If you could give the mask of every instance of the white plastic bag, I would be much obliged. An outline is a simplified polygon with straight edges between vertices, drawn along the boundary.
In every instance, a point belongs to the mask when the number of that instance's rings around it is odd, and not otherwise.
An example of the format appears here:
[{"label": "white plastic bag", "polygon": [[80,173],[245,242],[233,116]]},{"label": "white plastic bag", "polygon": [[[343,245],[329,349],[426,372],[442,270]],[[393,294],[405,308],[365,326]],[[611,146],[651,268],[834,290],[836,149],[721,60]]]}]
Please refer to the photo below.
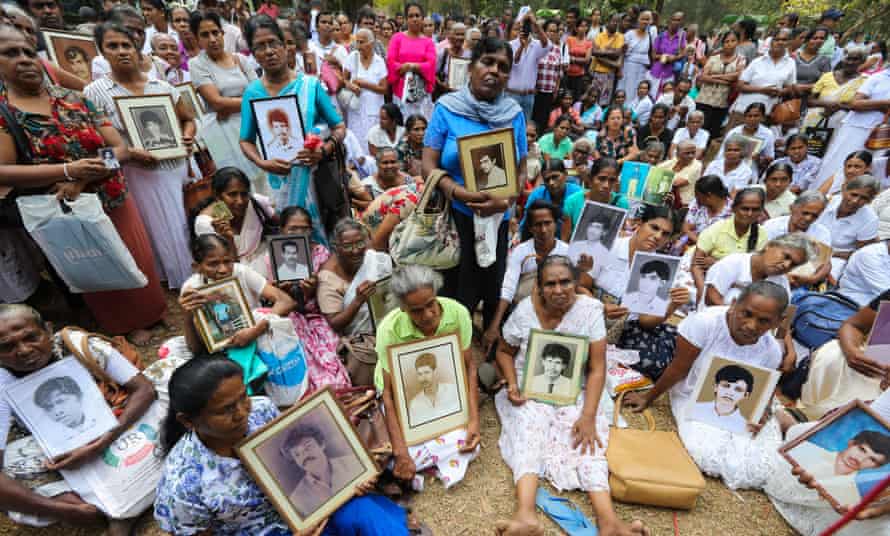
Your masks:
[{"label": "white plastic bag", "polygon": [[480,267],[485,268],[491,265],[495,262],[496,258],[498,235],[498,228],[503,219],[503,213],[498,213],[485,217],[474,214],[474,229],[475,243],[474,245],[477,259],[477,263]]},{"label": "white plastic bag", "polygon": [[266,395],[279,407],[291,406],[302,398],[308,388],[308,364],[302,343],[296,333],[291,320],[262,310],[254,310],[254,317],[257,322],[267,320],[270,328],[257,339],[257,354],[269,369],[263,384]]},{"label": "white plastic bag", "polygon": [[72,292],[81,293],[142,288],[148,284],[147,278],[139,269],[135,261],[103,209],[97,194],[83,194],[73,201],[59,202],[55,195],[40,195],[22,196],[16,199],[25,227]]}]

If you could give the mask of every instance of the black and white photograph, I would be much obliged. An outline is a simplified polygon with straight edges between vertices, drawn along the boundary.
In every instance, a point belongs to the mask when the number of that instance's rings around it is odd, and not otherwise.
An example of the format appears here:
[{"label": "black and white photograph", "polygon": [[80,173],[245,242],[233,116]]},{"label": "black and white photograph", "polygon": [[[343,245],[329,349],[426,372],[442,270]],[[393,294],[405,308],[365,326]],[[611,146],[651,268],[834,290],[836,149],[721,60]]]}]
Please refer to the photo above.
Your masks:
[{"label": "black and white photograph", "polygon": [[306,530],[328,516],[354,495],[355,488],[376,476],[378,469],[349,420],[345,417],[330,389],[322,389],[298,405],[290,409],[242,442],[237,449],[238,455],[288,524],[296,531]]},{"label": "black and white photograph", "polygon": [[759,422],[774,392],[780,376],[780,371],[765,368],[720,357],[713,357],[705,374],[701,374],[688,409],[688,418],[730,432],[750,436],[748,425]]},{"label": "black and white photograph", "polygon": [[114,99],[127,134],[133,146],[147,151],[160,160],[184,157],[188,154],[182,140],[182,133],[179,121],[174,106],[173,96],[168,94],[127,97],[115,97]]},{"label": "black and white photograph", "polygon": [[264,159],[269,160],[279,159],[290,162],[296,159],[298,152],[303,148],[305,129],[299,107],[298,98],[294,95],[252,100],[251,105],[257,127],[261,149]]},{"label": "black and white photograph", "polygon": [[466,58],[461,58],[449,55],[448,66],[448,75],[447,84],[450,89],[457,90],[463,87],[467,83],[469,72],[470,59]]},{"label": "black and white photograph", "polygon": [[595,263],[602,263],[612,257],[611,248],[623,225],[628,212],[621,208],[592,201],[586,201],[572,235],[569,246],[569,256],[576,264],[582,254],[592,257]]},{"label": "black and white photograph", "polygon": [[254,320],[238,279],[234,278],[228,278],[194,289],[208,298],[209,302],[197,310],[197,326],[209,352],[215,352],[226,348],[231,338],[238,330],[255,326]]},{"label": "black and white photograph", "polygon": [[313,271],[311,259],[311,248],[308,236],[304,235],[280,235],[268,238],[274,277],[277,282],[288,282],[297,281],[309,278]]},{"label": "black and white photograph", "polygon": [[[822,497],[835,508],[854,506],[879,483],[890,475],[890,425],[886,422],[866,404],[857,399],[830,413],[817,424],[781,447],[779,451],[792,465],[803,470],[812,477]],[[886,490],[875,499],[875,505],[890,498],[890,490]]]},{"label": "black and white photograph", "polygon": [[92,80],[91,62],[99,53],[93,37],[89,35],[57,31],[46,28],[42,28],[40,32],[46,42],[46,51],[50,60],[63,69],[73,74],[82,80],[88,83]]},{"label": "black and white photograph", "polygon": [[682,258],[655,253],[637,252],[634,256],[626,289],[621,300],[621,305],[627,308],[629,312],[657,316],[664,316],[670,304],[669,293],[678,270]]},{"label": "black and white photograph", "polygon": [[391,277],[387,276],[375,282],[375,291],[368,300],[367,303],[369,309],[372,325],[375,330],[380,321],[391,311],[399,307],[398,301],[394,294],[391,293],[389,286]]},{"label": "black and white photograph", "polygon": [[471,192],[485,192],[496,197],[509,197],[518,194],[516,149],[513,128],[506,128],[458,137],[459,158],[466,187]]},{"label": "black and white photograph", "polygon": [[191,82],[186,82],[175,86],[174,85],[174,90],[180,99],[185,103],[185,107],[190,110],[192,114],[199,123],[202,119],[206,111],[204,107],[203,102]]},{"label": "black and white photograph", "polygon": [[529,340],[525,367],[520,389],[523,395],[527,398],[555,405],[573,405],[581,391],[588,354],[589,342],[588,338],[549,331],[533,329]]},{"label": "black and white photograph", "polygon": [[73,357],[68,357],[14,382],[6,387],[7,400],[15,413],[33,434],[48,458],[54,459],[66,453],[83,446],[96,439],[117,426],[118,422],[89,372]]},{"label": "black and white photograph", "polygon": [[103,163],[106,169],[120,169],[120,164],[118,160],[115,155],[113,148],[109,147],[100,148],[98,152],[99,156],[103,161]]},{"label": "black and white photograph", "polygon": [[389,356],[395,399],[401,427],[409,446],[440,436],[448,431],[465,426],[469,418],[467,387],[462,353],[457,335],[452,334],[389,347]]}]

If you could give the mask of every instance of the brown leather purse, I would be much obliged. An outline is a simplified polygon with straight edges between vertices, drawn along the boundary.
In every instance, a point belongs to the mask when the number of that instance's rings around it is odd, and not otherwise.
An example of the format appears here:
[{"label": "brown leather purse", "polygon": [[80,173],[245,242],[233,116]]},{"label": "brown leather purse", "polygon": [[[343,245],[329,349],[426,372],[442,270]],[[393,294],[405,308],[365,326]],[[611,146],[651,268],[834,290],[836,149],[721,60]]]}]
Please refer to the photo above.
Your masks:
[{"label": "brown leather purse", "polygon": [[869,150],[879,150],[890,149],[890,110],[885,115],[884,119],[882,123],[873,128],[868,138],[865,143],[865,148]]},{"label": "brown leather purse", "polygon": [[789,99],[776,104],[771,111],[770,119],[773,125],[783,125],[799,121],[801,116],[801,99],[797,98],[798,99]]},{"label": "brown leather purse", "polygon": [[392,454],[392,447],[381,408],[382,402],[377,398],[375,388],[371,386],[357,386],[338,390],[336,396],[345,414],[356,428],[359,436],[370,454],[379,463],[383,466]]}]

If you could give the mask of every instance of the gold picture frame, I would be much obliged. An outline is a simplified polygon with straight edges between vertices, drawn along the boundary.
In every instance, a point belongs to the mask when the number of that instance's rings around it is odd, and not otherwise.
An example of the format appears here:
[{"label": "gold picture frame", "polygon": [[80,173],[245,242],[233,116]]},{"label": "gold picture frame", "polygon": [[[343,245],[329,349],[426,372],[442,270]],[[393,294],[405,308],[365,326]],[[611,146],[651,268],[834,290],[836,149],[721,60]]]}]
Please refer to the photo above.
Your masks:
[{"label": "gold picture frame", "polygon": [[[522,382],[520,389],[523,397],[556,406],[574,405],[583,387],[590,342],[588,337],[532,328],[529,338]],[[552,344],[567,349],[569,353],[569,362],[564,364],[556,381],[550,383],[554,386],[553,390],[542,388],[542,384],[547,382],[543,353]],[[572,374],[566,375],[566,370]]]},{"label": "gold picture frame", "polygon": [[[469,422],[469,399],[467,379],[459,336],[454,333],[391,346],[387,349],[396,411],[405,441],[410,446],[417,445],[456,429],[465,428]],[[430,406],[424,391],[433,381],[437,390],[437,400],[443,403],[438,408]]]},{"label": "gold picture frame", "polygon": [[43,36],[46,43],[46,51],[50,61],[88,83],[92,80],[91,64],[93,59],[99,55],[98,48],[92,36],[88,35],[45,28],[41,28],[40,32]]},{"label": "gold picture frame", "polygon": [[161,160],[187,157],[187,151],[183,142],[183,134],[175,108],[172,94],[159,94],[157,95],[131,96],[120,96],[114,97],[115,104],[132,146],[146,151]]},{"label": "gold picture frame", "polygon": [[207,112],[204,103],[196,89],[191,82],[185,82],[180,84],[175,85],[174,89],[179,99],[186,99],[186,106],[191,109],[195,120],[199,122],[203,120],[204,116]]},{"label": "gold picture frame", "polygon": [[[236,448],[237,455],[283,519],[295,533],[300,533],[320,523],[353,497],[357,487],[376,478],[380,470],[355,428],[345,415],[330,387],[326,387],[286,411],[244,440]],[[304,468],[300,463],[311,463],[299,456],[310,448],[315,449],[316,454],[324,456],[330,469],[332,495],[318,495],[318,489],[302,479],[312,467]]]},{"label": "gold picture frame", "polygon": [[460,137],[457,140],[461,169],[467,191],[476,192],[485,192],[496,197],[511,197],[519,194],[518,173],[518,162],[516,158],[515,134],[513,128],[503,128]]},{"label": "gold picture frame", "polygon": [[[218,299],[199,308],[196,312],[196,325],[208,351],[212,353],[225,349],[228,345],[234,333],[241,329],[255,327],[255,322],[249,306],[238,279],[231,277],[196,288],[196,292]],[[214,306],[221,302],[225,305],[225,309]],[[224,302],[221,298],[226,298]]]}]

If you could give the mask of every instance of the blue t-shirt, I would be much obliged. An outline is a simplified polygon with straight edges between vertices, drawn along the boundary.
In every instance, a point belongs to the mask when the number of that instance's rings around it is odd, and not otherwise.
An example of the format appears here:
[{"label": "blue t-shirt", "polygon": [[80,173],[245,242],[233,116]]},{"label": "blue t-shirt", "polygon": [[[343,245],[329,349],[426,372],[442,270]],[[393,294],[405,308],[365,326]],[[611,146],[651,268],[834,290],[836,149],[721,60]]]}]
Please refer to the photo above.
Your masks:
[{"label": "blue t-shirt", "polygon": [[[439,167],[447,172],[451,178],[461,185],[465,184],[462,174],[457,143],[458,137],[485,132],[493,129],[489,125],[477,122],[451,112],[441,105],[436,105],[426,130],[424,145],[440,152]],[[517,163],[527,156],[528,150],[526,135],[526,122],[524,114],[520,111],[514,118],[511,125],[514,131]],[[471,217],[473,212],[461,201],[453,200],[452,205],[456,210]],[[509,216],[509,211],[506,212],[505,219]]]},{"label": "blue t-shirt", "polygon": [[[523,213],[523,217],[520,223],[520,229],[524,228],[525,222],[529,207],[537,200],[541,199],[548,202],[552,202],[551,194],[545,185],[540,185],[530,192],[525,205],[525,209]],[[562,204],[559,208],[564,215],[565,211],[565,203],[571,196],[577,192],[583,191],[580,185],[568,181],[565,186],[565,192],[563,196]],[[561,224],[561,219],[557,222],[557,230]]]}]

